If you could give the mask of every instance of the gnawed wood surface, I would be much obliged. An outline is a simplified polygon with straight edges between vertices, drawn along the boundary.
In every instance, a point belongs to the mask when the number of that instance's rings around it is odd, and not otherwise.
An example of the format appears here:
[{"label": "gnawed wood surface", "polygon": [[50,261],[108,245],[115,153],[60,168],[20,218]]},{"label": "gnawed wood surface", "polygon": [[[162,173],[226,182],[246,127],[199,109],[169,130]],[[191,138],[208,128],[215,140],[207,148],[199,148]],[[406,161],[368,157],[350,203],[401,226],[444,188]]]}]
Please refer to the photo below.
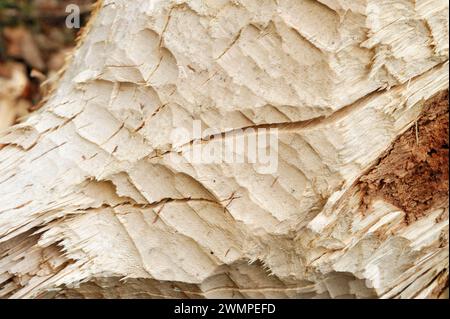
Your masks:
[{"label": "gnawed wood surface", "polygon": [[[340,298],[344,297],[421,298],[442,296],[448,282],[448,203],[432,199],[411,217],[411,211],[383,195],[377,168],[397,146],[413,128],[419,144],[427,141],[421,137],[422,120],[434,111],[421,112],[437,100],[436,94],[448,88],[448,1],[350,1],[238,0],[186,1],[104,0],[53,95],[40,112],[2,135],[0,157],[0,296],[15,298],[56,297],[253,297]],[[183,148],[173,148],[171,134],[177,127],[191,130],[194,120],[201,120],[204,127],[216,128],[222,131],[261,126],[279,129],[278,170],[273,174],[262,174],[257,164],[191,163]],[[182,142],[191,145],[193,135]]]}]

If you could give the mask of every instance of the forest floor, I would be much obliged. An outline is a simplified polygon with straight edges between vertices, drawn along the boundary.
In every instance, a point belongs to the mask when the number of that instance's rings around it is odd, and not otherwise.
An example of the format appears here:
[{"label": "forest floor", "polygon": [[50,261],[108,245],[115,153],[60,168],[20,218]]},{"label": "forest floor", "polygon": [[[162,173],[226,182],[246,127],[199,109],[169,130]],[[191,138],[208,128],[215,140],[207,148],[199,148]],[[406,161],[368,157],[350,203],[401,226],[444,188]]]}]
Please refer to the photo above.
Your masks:
[{"label": "forest floor", "polygon": [[80,29],[75,28],[71,29],[66,26],[67,13],[66,9],[68,5],[75,4],[80,8],[81,18],[81,26],[85,23],[95,0],[0,0],[0,132],[14,124],[19,122],[31,112],[39,108],[41,100],[49,88],[45,84],[47,80],[52,78],[64,64],[67,57],[75,45],[75,40]]}]

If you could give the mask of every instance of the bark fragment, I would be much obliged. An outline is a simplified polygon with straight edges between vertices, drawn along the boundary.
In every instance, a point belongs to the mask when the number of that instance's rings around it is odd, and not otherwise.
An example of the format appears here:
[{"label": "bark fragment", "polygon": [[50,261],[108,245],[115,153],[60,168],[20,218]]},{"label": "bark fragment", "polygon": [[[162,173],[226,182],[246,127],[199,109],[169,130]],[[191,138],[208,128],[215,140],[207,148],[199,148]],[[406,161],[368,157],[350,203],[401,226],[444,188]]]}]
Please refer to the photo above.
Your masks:
[{"label": "bark fragment", "polygon": [[363,200],[366,206],[375,198],[381,198],[406,212],[406,218],[408,223],[423,217],[433,208],[447,205],[449,186],[448,178],[449,174],[449,151],[448,147],[449,139],[449,116],[448,91],[444,91],[437,94],[426,102],[421,115],[417,122],[394,142],[391,148],[387,153],[368,174],[362,177],[360,186],[363,191]]}]

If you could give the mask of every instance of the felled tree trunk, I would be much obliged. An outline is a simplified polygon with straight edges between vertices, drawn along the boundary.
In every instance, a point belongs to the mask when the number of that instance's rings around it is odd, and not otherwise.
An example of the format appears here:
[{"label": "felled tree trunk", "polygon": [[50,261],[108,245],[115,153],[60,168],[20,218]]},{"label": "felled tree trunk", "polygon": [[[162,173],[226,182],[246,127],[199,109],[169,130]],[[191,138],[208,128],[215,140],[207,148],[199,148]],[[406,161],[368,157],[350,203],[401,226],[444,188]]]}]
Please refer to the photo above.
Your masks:
[{"label": "felled tree trunk", "polygon": [[[448,278],[448,1],[240,0],[236,1],[164,0],[104,0],[98,8],[73,57],[45,106],[23,123],[1,135],[0,170],[0,296],[13,298],[114,297],[251,298],[255,297],[324,298],[433,298],[445,296]],[[223,161],[215,152],[214,162],[197,161],[191,156],[197,146],[217,145],[234,138],[247,138],[263,129],[278,137],[264,149],[277,158],[270,170],[242,155],[243,161]],[[197,123],[216,132],[196,134],[192,131]],[[181,129],[191,135],[172,138]]]}]

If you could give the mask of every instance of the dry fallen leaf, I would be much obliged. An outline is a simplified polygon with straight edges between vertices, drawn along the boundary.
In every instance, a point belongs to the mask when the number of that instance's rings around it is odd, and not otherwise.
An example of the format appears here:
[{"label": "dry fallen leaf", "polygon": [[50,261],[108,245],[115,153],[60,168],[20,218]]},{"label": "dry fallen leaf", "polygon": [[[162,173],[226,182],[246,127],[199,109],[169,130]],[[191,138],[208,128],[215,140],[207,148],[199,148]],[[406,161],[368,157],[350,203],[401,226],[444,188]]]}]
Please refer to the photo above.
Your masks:
[{"label": "dry fallen leaf", "polygon": [[17,117],[25,116],[29,107],[31,107],[31,103],[22,97],[29,86],[29,82],[26,71],[26,67],[22,64],[13,62],[2,64],[0,64],[0,69],[2,69],[2,73],[0,75],[0,131],[5,129],[14,124]]},{"label": "dry fallen leaf", "polygon": [[28,64],[32,67],[36,69],[41,71],[45,69],[45,64],[42,57],[41,53],[32,35],[26,28],[22,27],[6,27],[3,32],[3,34],[7,42],[7,54],[12,57],[22,59]]},{"label": "dry fallen leaf", "polygon": [[41,82],[45,81],[47,77],[45,77],[47,76],[38,70],[34,69],[30,72],[30,77],[33,78],[34,78],[40,81]]}]

